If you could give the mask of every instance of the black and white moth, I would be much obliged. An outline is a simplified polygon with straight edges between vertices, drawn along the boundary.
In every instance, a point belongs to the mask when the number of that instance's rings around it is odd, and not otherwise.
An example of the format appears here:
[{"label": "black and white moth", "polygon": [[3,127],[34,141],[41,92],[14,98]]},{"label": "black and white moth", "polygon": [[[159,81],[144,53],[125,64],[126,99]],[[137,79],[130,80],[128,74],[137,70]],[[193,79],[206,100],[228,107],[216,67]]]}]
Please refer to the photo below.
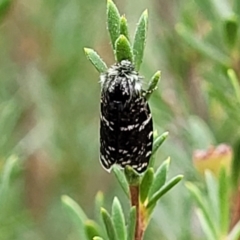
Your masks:
[{"label": "black and white moth", "polygon": [[105,169],[109,171],[114,164],[119,164],[123,169],[127,164],[140,173],[144,172],[147,168],[152,151],[153,137],[153,126],[151,112],[143,91],[142,88],[142,78],[134,69],[134,67],[130,61],[126,60],[123,60],[119,63],[117,63],[108,69],[106,73],[102,74],[100,79],[101,85],[101,104],[100,127],[100,162]]}]

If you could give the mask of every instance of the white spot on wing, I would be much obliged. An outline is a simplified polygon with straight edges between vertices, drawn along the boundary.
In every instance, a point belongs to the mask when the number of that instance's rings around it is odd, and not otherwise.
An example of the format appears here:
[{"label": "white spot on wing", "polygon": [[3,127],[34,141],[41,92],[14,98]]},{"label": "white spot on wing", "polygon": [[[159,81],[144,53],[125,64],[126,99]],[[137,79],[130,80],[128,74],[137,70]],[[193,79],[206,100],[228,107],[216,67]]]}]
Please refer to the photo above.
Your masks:
[{"label": "white spot on wing", "polygon": [[151,114],[149,114],[148,118],[143,122],[139,129],[139,131],[143,130],[147,124],[148,124],[151,119]]},{"label": "white spot on wing", "polygon": [[147,152],[145,156],[147,157],[151,155],[152,152],[150,151],[148,152]]}]

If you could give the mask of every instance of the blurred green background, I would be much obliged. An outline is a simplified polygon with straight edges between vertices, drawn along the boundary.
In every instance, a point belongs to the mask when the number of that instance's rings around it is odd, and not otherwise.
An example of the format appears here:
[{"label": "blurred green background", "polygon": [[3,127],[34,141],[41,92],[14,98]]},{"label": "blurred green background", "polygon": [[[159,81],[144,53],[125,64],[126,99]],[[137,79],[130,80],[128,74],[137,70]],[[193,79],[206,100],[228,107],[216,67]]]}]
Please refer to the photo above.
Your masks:
[{"label": "blurred green background", "polygon": [[[127,200],[113,175],[105,172],[99,164],[99,102],[100,94],[99,75],[84,55],[83,47],[89,47],[95,49],[108,65],[114,64],[114,60],[106,27],[106,1],[100,0],[91,1],[77,0],[23,0],[19,1],[1,0],[0,5],[0,80],[0,172],[2,172],[7,158],[13,154],[19,157],[8,188],[0,198],[0,240],[48,240],[77,239],[77,230],[70,221],[61,204],[61,194],[67,194],[77,201],[91,218],[93,214],[93,204],[96,193],[100,190],[104,192],[106,209],[112,201],[114,195],[118,195],[127,210]],[[127,16],[132,37],[139,17],[146,7],[149,11],[149,23],[148,36],[144,59],[140,73],[145,77],[146,84],[154,72],[161,70],[163,76],[158,89],[150,99],[155,128],[160,133],[168,130],[171,134],[158,153],[156,161],[157,166],[168,156],[172,157],[170,174],[184,174],[186,180],[196,181],[201,180],[192,165],[192,154],[195,149],[203,149],[215,144],[224,142],[234,147],[240,145],[239,124],[240,91],[228,74],[228,69],[234,69],[236,77],[240,77],[240,39],[239,35],[240,1],[220,0],[157,0],[148,1],[144,0],[121,1],[115,0],[120,12]],[[170,240],[205,239],[195,215],[192,202],[182,182],[159,203],[144,239],[155,240],[159,239]]]}]

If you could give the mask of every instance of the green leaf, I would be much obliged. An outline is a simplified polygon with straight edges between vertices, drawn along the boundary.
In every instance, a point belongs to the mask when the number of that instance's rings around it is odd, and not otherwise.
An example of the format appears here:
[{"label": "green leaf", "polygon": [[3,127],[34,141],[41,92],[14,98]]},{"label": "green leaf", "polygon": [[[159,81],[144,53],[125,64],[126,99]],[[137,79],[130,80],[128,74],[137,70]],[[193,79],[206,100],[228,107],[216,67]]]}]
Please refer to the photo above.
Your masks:
[{"label": "green leaf", "polygon": [[138,186],[140,181],[140,177],[139,173],[136,172],[132,167],[127,165],[124,169],[124,172],[129,185],[132,186]]},{"label": "green leaf", "polygon": [[149,201],[146,207],[147,209],[151,209],[155,204],[156,206],[157,201],[165,194],[173,188],[183,177],[183,175],[177,175],[177,176],[173,178],[167,183],[157,192],[155,193]]},{"label": "green leaf", "polygon": [[118,240],[126,240],[126,234],[125,221],[123,213],[123,210],[119,201],[117,197],[115,197],[113,201],[112,210],[112,216],[113,222],[115,227]]},{"label": "green leaf", "polygon": [[233,47],[235,44],[237,39],[238,29],[238,24],[237,17],[234,15],[224,21],[224,29],[225,37],[226,41],[230,47]]},{"label": "green leaf", "polygon": [[99,73],[103,73],[107,71],[107,65],[105,63],[96,52],[92,49],[88,48],[84,48],[84,51],[86,56],[90,61]]},{"label": "green leaf", "polygon": [[107,233],[106,233],[103,221],[101,214],[101,209],[103,205],[104,201],[104,196],[102,192],[100,191],[98,191],[97,195],[96,193],[95,202],[95,209],[94,214],[95,212],[94,216],[97,223],[99,223],[100,227],[100,231],[101,230],[99,235],[103,237],[105,239],[107,239]]},{"label": "green leaf", "polygon": [[193,198],[196,202],[200,208],[202,212],[204,219],[205,217],[205,222],[206,222],[213,235],[216,240],[217,238],[217,232],[216,230],[210,214],[209,215],[208,207],[207,203],[204,200],[200,191],[196,186],[189,182],[188,183],[187,181],[186,186],[190,193]]},{"label": "green leaf", "polygon": [[126,16],[121,16],[120,23],[120,34],[125,36],[128,40],[130,42],[128,27],[127,20],[125,17]]},{"label": "green leaf", "polygon": [[91,240],[94,238],[92,237],[99,236],[101,235],[100,231],[101,232],[99,225],[94,221],[90,220],[87,220],[84,225],[85,227],[85,231],[87,236],[89,240]]},{"label": "green leaf", "polygon": [[166,139],[168,137],[169,133],[170,132],[164,132],[164,133],[157,137],[154,141],[153,145],[152,156],[155,154],[158,149]]},{"label": "green leaf", "polygon": [[114,50],[115,48],[115,43],[118,38],[120,34],[120,15],[118,10],[116,6],[112,1],[113,0],[107,0],[107,26],[109,33],[111,41]]},{"label": "green leaf", "polygon": [[227,240],[238,240],[240,237],[240,221],[238,221],[230,232],[227,238]]},{"label": "green leaf", "polygon": [[65,195],[64,194],[61,198],[62,203],[65,208],[69,214],[70,218],[75,224],[78,230],[79,235],[79,239],[84,240],[86,240],[86,238],[84,230],[84,223],[87,219],[87,217],[84,212],[81,208],[74,200],[69,197]]},{"label": "green leaf", "polygon": [[153,168],[148,168],[144,175],[140,184],[140,199],[143,204],[144,202],[145,201],[147,197],[151,186],[154,178],[154,172]]},{"label": "green leaf", "polygon": [[219,200],[220,218],[220,228],[223,235],[227,234],[228,230],[229,222],[229,207],[230,209],[229,202],[229,183],[226,171],[226,169],[222,167],[220,172],[219,181]]},{"label": "green leaf", "polygon": [[240,156],[240,139],[237,139],[234,145],[234,154],[231,172],[232,183],[234,190],[237,190],[239,186],[240,174],[240,160],[239,162]]},{"label": "green leaf", "polygon": [[227,73],[230,80],[232,84],[233,88],[234,89],[237,101],[240,103],[240,86],[239,81],[235,72],[233,69],[228,69]]},{"label": "green leaf", "polygon": [[115,175],[115,176],[117,179],[124,192],[127,196],[129,198],[130,196],[128,184],[127,180],[124,173],[123,172],[117,165],[114,165],[112,169]]},{"label": "green leaf", "polygon": [[[10,156],[6,161],[6,162],[4,166],[2,176],[0,188],[0,201],[1,203],[7,199],[3,197],[7,195],[7,192],[9,188],[9,186],[11,174],[15,165],[17,162],[17,157],[15,156]],[[3,205],[1,204],[0,204],[1,207]]]},{"label": "green leaf", "polygon": [[198,217],[204,233],[205,233],[207,240],[216,240],[216,238],[215,238],[211,228],[210,227],[207,221],[206,220],[206,219],[202,210],[203,209],[197,208],[196,211]]},{"label": "green leaf", "polygon": [[86,221],[88,219],[84,212],[78,204],[79,203],[76,203],[73,199],[66,195],[63,195],[61,198],[62,203],[64,204],[71,213],[73,213],[73,216],[76,217],[78,217],[76,218],[82,221],[80,222]]},{"label": "green leaf", "polygon": [[104,196],[102,192],[100,191],[98,191],[97,195],[96,193],[95,202],[95,219],[100,222],[102,220],[100,210],[103,205],[104,200]]},{"label": "green leaf", "polygon": [[118,240],[117,238],[116,231],[114,227],[113,222],[109,214],[106,209],[102,208],[101,207],[101,212],[102,216],[105,226],[109,239],[114,240]]},{"label": "green leaf", "polygon": [[224,53],[221,50],[217,49],[212,45],[206,42],[205,42],[201,39],[199,39],[183,25],[182,24],[178,24],[176,27],[176,30],[178,33],[190,46],[198,51],[205,56],[211,59],[224,66],[229,66],[231,61],[231,59]]},{"label": "green leaf", "polygon": [[128,40],[124,35],[120,35],[118,39],[116,40],[115,45],[115,57],[117,62],[121,62],[123,60],[130,60],[128,61],[132,62],[133,58],[132,52],[130,44]]},{"label": "green leaf", "polygon": [[127,240],[133,240],[134,238],[135,233],[136,219],[136,207],[134,206],[132,207],[131,208],[129,218],[129,220],[127,230]]},{"label": "green leaf", "polygon": [[156,172],[154,178],[153,182],[148,195],[150,199],[157,191],[159,191],[161,188],[166,182],[167,175],[170,163],[170,158],[167,158],[159,167]]},{"label": "green leaf", "polygon": [[217,225],[220,229],[219,212],[219,206],[218,189],[218,184],[215,177],[213,175],[211,171],[207,170],[205,172],[205,177],[206,181],[207,189],[209,204],[210,208],[209,209],[211,215],[214,223],[216,227]]},{"label": "green leaf", "polygon": [[138,72],[139,71],[143,58],[144,50],[146,42],[147,33],[148,17],[148,12],[146,9],[141,16],[138,23],[135,33],[133,44],[133,52],[135,68]]},{"label": "green leaf", "polygon": [[149,83],[148,88],[146,92],[146,99],[149,99],[151,95],[153,92],[154,91],[157,89],[157,86],[161,76],[161,72],[159,71],[157,71],[153,76],[151,79],[151,81]]},{"label": "green leaf", "polygon": [[98,236],[94,237],[93,236],[93,240],[104,240],[104,239]]}]

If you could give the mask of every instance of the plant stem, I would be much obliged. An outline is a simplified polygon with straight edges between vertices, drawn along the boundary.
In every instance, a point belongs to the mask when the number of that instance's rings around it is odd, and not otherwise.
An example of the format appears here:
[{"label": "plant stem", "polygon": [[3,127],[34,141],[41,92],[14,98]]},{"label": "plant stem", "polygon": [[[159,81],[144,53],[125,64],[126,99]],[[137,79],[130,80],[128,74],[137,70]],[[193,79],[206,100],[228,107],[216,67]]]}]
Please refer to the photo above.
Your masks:
[{"label": "plant stem", "polygon": [[231,230],[240,219],[240,187],[239,187],[237,192],[235,196],[233,198],[232,216],[231,220],[231,224],[230,228]]},{"label": "plant stem", "polygon": [[139,185],[130,185],[130,189],[131,201],[131,205],[136,207],[136,221],[135,232],[135,236],[134,240],[142,240],[143,234],[144,232],[142,218],[140,209],[139,200]]}]

